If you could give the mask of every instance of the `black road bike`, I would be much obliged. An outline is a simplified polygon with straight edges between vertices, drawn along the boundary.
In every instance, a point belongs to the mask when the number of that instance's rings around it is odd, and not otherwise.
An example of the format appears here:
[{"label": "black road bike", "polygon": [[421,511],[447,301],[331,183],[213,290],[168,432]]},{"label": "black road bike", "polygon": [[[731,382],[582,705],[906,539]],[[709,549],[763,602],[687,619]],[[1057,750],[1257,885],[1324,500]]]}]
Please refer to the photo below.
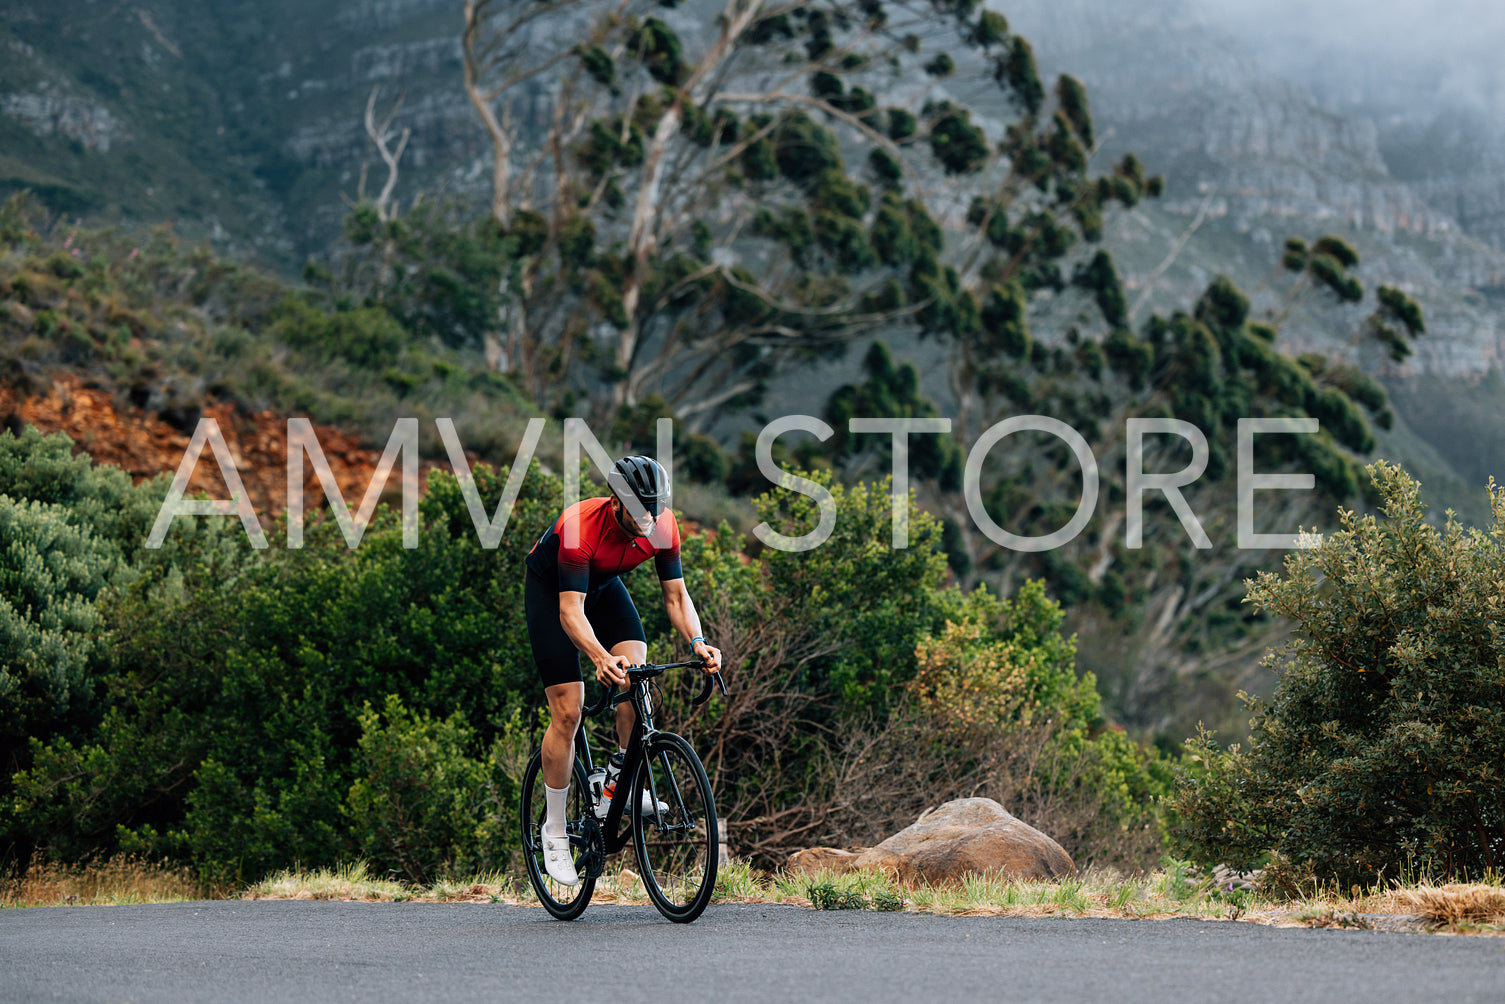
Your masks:
[{"label": "black road bike", "polygon": [[[609,855],[622,851],[630,838],[641,880],[651,901],[664,917],[679,924],[693,921],[703,912],[713,892],[717,872],[719,839],[713,797],[705,769],[691,745],[683,737],[654,728],[651,681],[670,669],[704,666],[700,660],[627,668],[629,688],[617,694],[609,690],[583,712],[576,738],[566,828],[579,881],[573,888],[553,881],[545,869],[540,833],[546,810],[541,750],[534,751],[523,780],[520,818],[522,845],[530,881],[542,905],[557,919],[574,920],[586,909]],[[630,700],[638,716],[607,814],[600,820],[596,811],[602,796],[588,741],[585,723],[594,716]],[[708,701],[714,683],[728,693],[720,672],[707,675],[693,707]]]}]

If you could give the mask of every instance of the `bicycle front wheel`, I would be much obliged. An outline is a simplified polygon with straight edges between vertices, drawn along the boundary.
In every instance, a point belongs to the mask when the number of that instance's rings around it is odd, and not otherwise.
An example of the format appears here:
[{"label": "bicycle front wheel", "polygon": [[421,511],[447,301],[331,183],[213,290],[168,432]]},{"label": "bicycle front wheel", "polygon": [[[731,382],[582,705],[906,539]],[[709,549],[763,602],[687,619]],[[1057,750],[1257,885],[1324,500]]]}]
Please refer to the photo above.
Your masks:
[{"label": "bicycle front wheel", "polygon": [[589,806],[587,779],[582,765],[578,759],[573,760],[572,782],[567,801],[567,829],[579,878],[578,884],[572,887],[563,885],[550,877],[545,869],[540,831],[546,813],[545,784],[542,774],[542,751],[535,751],[526,769],[522,789],[520,820],[522,848],[530,881],[541,903],[553,917],[563,920],[574,920],[585,910],[591,899],[596,879],[586,875],[589,853],[589,834],[595,830],[585,819]]},{"label": "bicycle front wheel", "polygon": [[703,912],[713,893],[718,865],[718,835],[715,808],[708,778],[699,758],[689,743],[677,735],[663,733],[653,739],[646,758],[639,764],[632,787],[633,829],[634,847],[646,892],[661,914],[673,922],[691,923]]}]

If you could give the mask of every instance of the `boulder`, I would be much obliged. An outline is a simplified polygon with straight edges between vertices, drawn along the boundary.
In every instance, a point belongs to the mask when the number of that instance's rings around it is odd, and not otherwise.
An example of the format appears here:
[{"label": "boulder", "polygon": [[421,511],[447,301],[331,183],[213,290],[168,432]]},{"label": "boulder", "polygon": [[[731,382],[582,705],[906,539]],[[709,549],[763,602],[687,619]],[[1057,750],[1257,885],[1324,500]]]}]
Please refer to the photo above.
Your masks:
[{"label": "boulder", "polygon": [[786,861],[785,870],[791,874],[803,874],[808,875],[823,871],[840,874],[850,870],[859,856],[859,852],[829,847],[817,847],[797,851]]},{"label": "boulder", "polygon": [[901,882],[937,885],[958,882],[967,874],[1000,873],[1011,879],[1054,879],[1077,872],[1072,859],[1054,840],[1008,813],[996,801],[986,798],[967,798],[947,802],[921,816],[916,823],[855,856],[852,867],[880,869],[893,875]]}]

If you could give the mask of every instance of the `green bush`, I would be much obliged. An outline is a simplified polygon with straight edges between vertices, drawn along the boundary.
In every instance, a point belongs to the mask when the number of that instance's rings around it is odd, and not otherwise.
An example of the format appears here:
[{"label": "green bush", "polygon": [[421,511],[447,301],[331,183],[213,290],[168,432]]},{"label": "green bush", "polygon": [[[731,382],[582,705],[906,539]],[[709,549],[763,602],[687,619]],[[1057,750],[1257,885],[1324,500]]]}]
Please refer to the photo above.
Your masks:
[{"label": "green bush", "polygon": [[831,882],[811,883],[807,888],[807,895],[813,907],[819,910],[828,910],[867,909],[870,902],[857,890],[840,890]]},{"label": "green bush", "polygon": [[1415,871],[1471,878],[1505,867],[1505,511],[1505,492],[1491,483],[1494,526],[1487,531],[1464,529],[1449,517],[1442,530],[1429,523],[1416,480],[1395,466],[1379,462],[1368,469],[1384,502],[1379,517],[1340,511],[1343,529],[1288,557],[1284,576],[1265,572],[1249,586],[1247,601],[1293,622],[1296,638],[1267,661],[1283,675],[1270,703],[1248,697],[1252,734],[1246,746],[1221,750],[1206,733],[1188,745],[1198,768],[1181,778],[1175,798],[1176,840],[1199,862],[1246,868],[1265,865],[1272,881],[1293,888],[1314,881],[1367,882]]},{"label": "green bush", "polygon": [[[507,859],[514,845],[513,810],[518,793],[498,754],[481,761],[468,755],[476,738],[459,710],[442,720],[410,712],[396,695],[389,695],[380,714],[366,702],[361,716],[355,782],[351,785],[345,810],[358,852],[376,868],[397,871],[408,881],[424,886],[442,875],[473,875]],[[515,739],[521,717],[515,716],[510,737]],[[517,746],[499,737],[500,747]]]},{"label": "green bush", "polygon": [[[39,850],[60,861],[126,852],[189,862],[207,882],[226,888],[296,864],[320,868],[358,855],[416,882],[513,864],[516,782],[534,739],[540,695],[521,609],[525,551],[563,506],[561,482],[535,464],[497,550],[481,547],[458,481],[435,470],[421,504],[419,547],[404,548],[397,513],[381,506],[360,547],[350,550],[332,520],[312,518],[301,550],[253,550],[233,518],[179,518],[161,551],[140,548],[165,491],[164,480],[140,486],[73,456],[64,437],[0,436],[0,571],[14,656],[5,665],[5,773],[0,779],[0,849],[22,860]],[[1101,722],[1092,677],[1077,678],[1058,610],[1033,583],[1012,603],[946,587],[940,523],[914,507],[908,550],[892,551],[889,486],[842,487],[825,474],[839,517],[828,543],[803,554],[771,550],[750,561],[728,527],[684,541],[685,574],[708,635],[726,651],[734,694],[692,712],[690,674],[665,683],[663,725],[690,733],[705,752],[737,850],[772,862],[796,844],[849,842],[861,826],[895,829],[914,820],[916,806],[1022,735],[1005,719],[961,736],[933,726],[918,735],[911,688],[926,639],[944,639],[947,620],[977,627],[946,652],[984,663],[999,643],[1029,655],[1029,723],[1049,722],[1050,755],[995,795],[1017,808],[1039,791],[1084,810],[1045,822],[1079,853],[1099,820],[1119,829],[1153,812],[1153,779],[1144,752]],[[876,728],[897,762],[949,763],[881,806],[842,774],[882,765],[859,747]],[[657,582],[647,566],[628,576],[657,658],[675,651]],[[762,516],[787,534],[805,533],[820,517],[809,497],[779,490],[760,501]],[[508,473],[478,464],[474,474],[484,508],[494,511]]]},{"label": "green bush", "polygon": [[19,436],[0,430],[0,495],[51,505],[70,525],[89,534],[124,560],[127,565],[159,563],[175,554],[175,540],[192,536],[192,530],[169,542],[160,551],[146,552],[143,546],[170,481],[165,475],[149,483],[132,487],[130,476],[118,468],[94,465],[87,453],[75,453],[73,441],[63,433],[45,435],[28,425]]},{"label": "green bush", "polygon": [[274,335],[289,345],[306,352],[314,361],[325,362],[334,359],[345,359],[363,369],[379,371],[395,362],[408,338],[398,323],[381,307],[366,307],[346,312],[324,313],[300,298],[289,295],[275,312]]},{"label": "green bush", "polygon": [[119,552],[84,529],[71,525],[60,506],[34,501],[18,501],[0,493],[0,759],[0,766],[16,769],[19,750],[29,736],[45,734],[92,698],[88,671],[101,646],[102,617],[96,601],[117,566]]},{"label": "green bush", "polygon": [[1138,869],[1153,864],[1163,848],[1160,803],[1171,791],[1171,764],[1105,723],[1094,676],[1075,672],[1075,640],[1059,633],[1064,615],[1039,581],[1029,581],[1008,601],[979,589],[970,594],[949,593],[944,629],[917,642],[918,671],[905,689],[912,701],[895,720],[896,758],[903,757],[915,778],[909,785],[933,801],[975,793],[993,797],[1018,816],[1054,837],[1079,863]]},{"label": "green bush", "polygon": [[516,258],[521,238],[509,236],[486,214],[477,216],[459,202],[442,200],[423,200],[400,219],[383,224],[371,203],[359,204],[346,219],[346,235],[352,246],[343,258],[341,274],[334,285],[360,301],[374,304],[415,336],[427,340],[431,337],[453,347],[478,346],[495,323],[498,309],[505,301],[502,280]]},{"label": "green bush", "polygon": [[148,568],[163,568],[191,553],[192,530],[158,551],[146,551],[142,546],[165,491],[165,479],[133,487],[124,471],[94,466],[86,454],[76,454],[67,435],[45,436],[29,426],[19,436],[0,431],[0,842],[6,831],[4,807],[15,774],[30,768],[35,745],[57,738],[79,738],[95,725],[101,712],[101,676],[115,637],[117,596]]},{"label": "green bush", "polygon": [[[350,551],[331,520],[314,521],[300,551],[251,552],[240,533],[223,537],[202,527],[231,520],[179,519],[169,539],[174,561],[149,565],[105,607],[106,632],[84,688],[107,698],[67,734],[34,728],[0,798],[0,843],[24,857],[35,847],[61,859],[125,850],[191,861],[206,880],[227,885],[296,864],[329,864],[365,848],[374,823],[343,811],[358,779],[381,791],[362,748],[364,703],[392,693],[412,715],[447,720],[459,708],[476,750],[490,750],[517,708],[537,701],[536,677],[521,620],[521,563],[527,547],[559,509],[558,481],[535,468],[500,549],[482,549],[455,478],[436,472],[422,502],[420,547],[404,549],[396,514],[382,507],[360,548]],[[479,820],[444,849],[440,860],[476,867],[497,845]],[[507,474],[477,464],[475,479],[487,511],[494,509]],[[407,871],[389,849],[382,860]]]}]

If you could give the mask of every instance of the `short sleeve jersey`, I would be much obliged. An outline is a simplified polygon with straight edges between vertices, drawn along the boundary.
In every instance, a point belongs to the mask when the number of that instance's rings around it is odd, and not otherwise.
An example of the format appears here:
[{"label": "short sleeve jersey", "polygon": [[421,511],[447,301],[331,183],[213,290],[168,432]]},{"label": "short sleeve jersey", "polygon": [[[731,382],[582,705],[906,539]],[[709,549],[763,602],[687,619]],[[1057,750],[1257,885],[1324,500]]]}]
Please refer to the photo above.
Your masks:
[{"label": "short sleeve jersey", "polygon": [[530,551],[526,560],[529,569],[546,583],[562,591],[593,592],[619,575],[653,558],[659,580],[664,581],[682,578],[680,531],[673,513],[667,509],[660,514],[651,532],[645,537],[631,536],[619,526],[611,511],[611,496],[583,500],[569,507],[539,539]]}]

